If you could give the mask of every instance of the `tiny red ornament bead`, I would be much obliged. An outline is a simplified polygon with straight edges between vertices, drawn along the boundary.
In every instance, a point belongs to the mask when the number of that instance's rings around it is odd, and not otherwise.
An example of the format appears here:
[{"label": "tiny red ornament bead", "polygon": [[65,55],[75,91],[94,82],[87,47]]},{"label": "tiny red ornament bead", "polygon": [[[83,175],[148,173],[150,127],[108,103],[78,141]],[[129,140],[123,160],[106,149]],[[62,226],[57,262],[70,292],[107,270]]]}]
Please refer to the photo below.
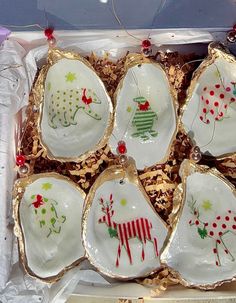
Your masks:
[{"label": "tiny red ornament bead", "polygon": [[126,147],[126,145],[124,141],[119,141],[118,144],[117,150],[119,154],[125,154],[127,150]]},{"label": "tiny red ornament bead", "polygon": [[151,47],[151,43],[149,39],[144,40],[142,42],[142,46],[143,48],[147,48]]},{"label": "tiny red ornament bead", "polygon": [[23,166],[24,165],[26,160],[24,155],[19,154],[19,155],[16,156],[16,164],[19,166]]},{"label": "tiny red ornament bead", "polygon": [[54,38],[53,35],[54,29],[50,27],[48,29],[47,27],[44,31],[44,33],[47,39],[49,40],[53,38]]}]

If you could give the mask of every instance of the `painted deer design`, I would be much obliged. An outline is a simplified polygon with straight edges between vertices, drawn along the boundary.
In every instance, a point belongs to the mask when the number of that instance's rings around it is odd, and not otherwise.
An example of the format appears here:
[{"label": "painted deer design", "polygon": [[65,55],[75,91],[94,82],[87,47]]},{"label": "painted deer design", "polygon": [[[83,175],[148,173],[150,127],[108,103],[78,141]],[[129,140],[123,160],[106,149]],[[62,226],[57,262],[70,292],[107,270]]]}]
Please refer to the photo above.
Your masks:
[{"label": "painted deer design", "polygon": [[101,104],[101,100],[97,96],[91,89],[82,88],[80,89],[75,89],[57,90],[55,93],[51,94],[49,103],[48,108],[49,120],[49,126],[53,128],[57,128],[59,124],[60,125],[67,127],[71,125],[76,125],[77,123],[75,119],[78,110],[82,110],[89,116],[96,120],[101,120],[101,116],[94,111],[91,107],[91,104]]},{"label": "painted deer design", "polygon": [[152,223],[146,218],[142,217],[137,219],[122,223],[116,223],[112,218],[114,214],[114,210],[112,210],[112,206],[114,202],[112,194],[111,193],[109,201],[105,205],[103,198],[100,198],[100,203],[102,207],[102,212],[106,214],[98,220],[98,223],[106,223],[110,237],[114,237],[119,240],[116,263],[116,267],[119,267],[119,262],[121,255],[121,251],[122,247],[124,247],[128,255],[129,260],[132,265],[132,255],[129,243],[129,239],[133,238],[137,238],[142,244],[142,248],[141,259],[143,262],[145,259],[145,254],[144,247],[147,240],[153,243],[154,248],[155,256],[158,257],[158,253],[157,238],[151,236]]},{"label": "painted deer design", "polygon": [[202,122],[209,125],[212,118],[214,122],[221,121],[228,117],[226,112],[231,104],[235,103],[236,99],[236,91],[235,87],[236,83],[232,82],[226,87],[221,83],[215,83],[214,85],[208,86],[203,87],[200,93],[200,100],[201,104],[200,105],[201,111],[199,117]]},{"label": "painted deer design", "polygon": [[209,238],[213,240],[213,253],[215,256],[216,262],[216,266],[221,266],[219,251],[219,246],[223,249],[226,255],[230,256],[231,260],[234,261],[236,260],[227,247],[223,239],[226,234],[230,233],[236,236],[236,213],[230,210],[223,214],[217,215],[213,221],[203,222],[200,218],[200,213],[198,207],[196,207],[196,201],[192,196],[192,200],[188,202],[193,218],[189,222],[189,226],[197,226],[197,231],[199,235],[202,239]]}]

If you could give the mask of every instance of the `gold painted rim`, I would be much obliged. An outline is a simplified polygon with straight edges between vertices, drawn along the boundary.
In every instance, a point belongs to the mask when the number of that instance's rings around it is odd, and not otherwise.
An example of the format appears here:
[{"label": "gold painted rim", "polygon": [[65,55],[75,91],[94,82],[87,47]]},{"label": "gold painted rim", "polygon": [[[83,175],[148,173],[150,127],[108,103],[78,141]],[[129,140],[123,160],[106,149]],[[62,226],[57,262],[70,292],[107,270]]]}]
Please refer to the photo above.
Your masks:
[{"label": "gold painted rim", "polygon": [[33,270],[29,267],[25,247],[25,239],[24,234],[21,223],[20,212],[20,206],[26,187],[31,184],[35,181],[41,178],[46,177],[51,177],[62,180],[67,182],[77,189],[80,193],[84,200],[86,196],[83,190],[75,183],[68,178],[57,173],[39,173],[41,174],[36,174],[23,178],[16,180],[13,191],[13,217],[15,225],[14,228],[14,233],[18,241],[18,245],[19,257],[24,269],[30,276],[35,277],[45,282],[49,283],[53,283],[61,279],[64,274],[71,269],[77,266],[85,259],[85,255],[80,258],[64,268],[56,275],[44,278],[39,276],[33,272]]},{"label": "gold painted rim", "polygon": [[183,210],[185,203],[186,193],[187,177],[196,172],[203,174],[207,174],[216,177],[226,184],[232,192],[236,199],[236,190],[234,186],[215,168],[210,168],[206,166],[199,165],[190,160],[184,160],[181,167],[182,173],[182,177],[181,175],[182,182],[176,189],[174,193],[174,203],[175,213],[172,218],[172,225],[165,242],[163,247],[164,247],[160,256],[161,264],[169,268],[178,278],[180,282],[183,286],[191,288],[195,288],[205,290],[211,290],[225,283],[232,282],[236,280],[236,275],[230,279],[219,281],[212,284],[198,284],[190,283],[185,279],[181,275],[178,271],[173,268],[169,266],[167,260],[162,256],[167,254],[170,246],[174,238],[177,231],[178,224],[182,215]]},{"label": "gold painted rim", "polygon": [[[85,200],[83,213],[82,218],[82,240],[84,248],[86,253],[86,257],[93,266],[101,273],[109,277],[124,281],[131,280],[148,276],[157,272],[166,267],[161,264],[160,257],[159,259],[160,264],[158,268],[140,276],[134,276],[130,277],[122,275],[116,275],[105,271],[98,266],[98,265],[90,255],[87,248],[88,247],[87,234],[87,223],[90,210],[92,206],[96,190],[104,183],[111,180],[118,179],[125,179],[129,182],[137,186],[146,201],[150,206],[156,215],[167,230],[168,231],[169,227],[165,221],[158,215],[150,201],[148,196],[143,187],[139,179],[136,167],[135,162],[132,158],[129,158],[127,162],[124,166],[120,165],[113,165],[109,167],[100,174],[91,188]],[[161,255],[164,246],[160,249],[159,256]]]},{"label": "gold painted rim", "polygon": [[[213,42],[209,44],[208,49],[208,55],[203,61],[193,74],[192,78],[191,83],[187,91],[187,96],[183,105],[180,109],[179,122],[179,128],[182,133],[184,133],[193,143],[193,140],[188,136],[188,132],[185,129],[184,125],[182,121],[183,116],[191,99],[196,86],[200,77],[203,72],[219,58],[221,58],[229,62],[230,63],[236,63],[236,59],[233,54],[231,54],[227,48],[221,44],[216,42]],[[219,156],[210,156],[218,160],[223,160],[229,157],[236,155],[236,150],[235,152],[223,154]]]},{"label": "gold painted rim", "polygon": [[[164,68],[162,64],[156,62],[146,57],[142,54],[133,53],[135,54],[129,54],[127,57],[125,64],[125,72],[120,81],[117,87],[113,98],[115,110],[114,108],[114,116],[113,125],[114,125],[117,119],[117,107],[118,105],[117,98],[120,91],[122,89],[124,80],[127,74],[129,69],[137,65],[144,64],[151,64],[158,68],[158,69],[162,71],[163,75],[167,82],[169,87],[169,91],[171,99],[174,109],[175,121],[176,121],[175,125],[175,129],[172,136],[170,140],[170,142],[166,151],[166,154],[163,159],[162,159],[148,167],[150,167],[167,162],[168,159],[171,152],[171,148],[174,140],[175,140],[177,133],[179,129],[179,122],[178,111],[179,105],[177,99],[177,95],[176,91],[172,85],[171,84],[168,78]],[[109,142],[109,146],[111,150],[111,145]]]},{"label": "gold painted rim", "polygon": [[[55,160],[61,162],[80,162],[86,159],[98,150],[104,147],[107,143],[110,136],[112,132],[113,126],[114,114],[113,105],[109,95],[102,81],[90,63],[84,58],[78,54],[73,52],[60,50],[61,49],[50,48],[48,52],[47,64],[43,66],[34,85],[32,89],[32,96],[35,106],[39,109],[36,121],[38,132],[38,137],[43,149],[47,156],[48,160]],[[107,100],[109,105],[109,109],[110,113],[108,119],[105,131],[103,136],[100,140],[94,147],[94,148],[77,157],[60,157],[54,156],[50,150],[44,142],[42,138],[42,132],[41,125],[43,113],[44,101],[44,94],[45,90],[44,85],[47,75],[49,69],[61,59],[77,60],[81,62],[89,68],[98,78],[101,85],[107,96]]]}]

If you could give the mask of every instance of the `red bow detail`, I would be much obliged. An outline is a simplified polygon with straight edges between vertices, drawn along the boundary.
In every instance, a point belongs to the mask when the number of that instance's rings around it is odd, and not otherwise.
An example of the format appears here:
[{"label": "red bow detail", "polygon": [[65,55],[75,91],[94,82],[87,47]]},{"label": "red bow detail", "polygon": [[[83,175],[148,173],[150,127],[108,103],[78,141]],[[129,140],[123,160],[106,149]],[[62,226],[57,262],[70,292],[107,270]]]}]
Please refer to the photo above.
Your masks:
[{"label": "red bow detail", "polygon": [[139,104],[139,110],[143,111],[147,111],[149,107],[149,105],[150,105],[148,101],[147,101],[143,104]]},{"label": "red bow detail", "polygon": [[86,89],[84,89],[83,92],[82,100],[86,105],[90,105],[88,104],[92,103],[92,98],[91,97],[87,98],[86,95]]},{"label": "red bow detail", "polygon": [[39,208],[40,206],[44,204],[43,200],[41,195],[36,195],[36,201],[32,203],[35,208]]}]

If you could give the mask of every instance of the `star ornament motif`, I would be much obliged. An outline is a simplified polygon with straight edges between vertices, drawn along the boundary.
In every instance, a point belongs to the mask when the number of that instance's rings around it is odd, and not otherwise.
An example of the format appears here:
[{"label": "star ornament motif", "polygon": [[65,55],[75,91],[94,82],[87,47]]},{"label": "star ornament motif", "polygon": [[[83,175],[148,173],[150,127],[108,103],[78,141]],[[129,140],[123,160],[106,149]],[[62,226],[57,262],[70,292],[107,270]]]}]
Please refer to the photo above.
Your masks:
[{"label": "star ornament motif", "polygon": [[207,211],[207,210],[211,210],[212,208],[212,202],[211,204],[210,200],[204,200],[202,204],[203,209]]},{"label": "star ornament motif", "polygon": [[42,185],[42,189],[46,190],[50,190],[52,188],[52,184],[50,183],[43,183]]},{"label": "star ornament motif", "polygon": [[74,73],[69,72],[65,75],[66,81],[67,82],[74,82],[72,81],[76,80],[76,74]]}]

